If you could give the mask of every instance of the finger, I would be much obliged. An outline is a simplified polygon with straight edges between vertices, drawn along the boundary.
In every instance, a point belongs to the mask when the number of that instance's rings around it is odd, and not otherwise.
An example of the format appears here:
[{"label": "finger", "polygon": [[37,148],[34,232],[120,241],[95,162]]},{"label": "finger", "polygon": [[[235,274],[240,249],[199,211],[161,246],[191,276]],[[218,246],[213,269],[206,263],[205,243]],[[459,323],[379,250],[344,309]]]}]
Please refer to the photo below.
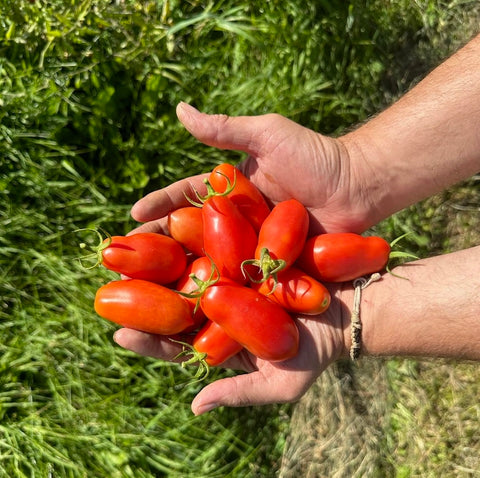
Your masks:
[{"label": "finger", "polygon": [[134,204],[131,210],[131,215],[136,221],[145,222],[156,220],[165,216],[170,212],[178,208],[191,205],[185,196],[195,200],[196,190],[201,194],[205,194],[206,188],[203,179],[209,175],[201,174],[180,180],[166,187],[148,194]]},{"label": "finger", "polygon": [[165,360],[172,361],[174,357],[182,351],[183,347],[182,345],[174,342],[167,337],[142,332],[137,330],[126,328],[121,328],[114,333],[113,338],[118,345],[124,348],[144,356],[148,356]]},{"label": "finger", "polygon": [[255,156],[261,154],[263,148],[268,142],[270,136],[270,132],[276,130],[275,121],[282,121],[279,115],[244,116],[232,117],[226,115],[220,114],[211,115],[200,112],[189,104],[182,102],[177,105],[177,115],[179,119],[188,131],[199,140],[207,145],[223,149],[230,149],[243,151]]},{"label": "finger", "polygon": [[147,222],[137,227],[130,231],[127,235],[131,235],[141,233],[149,233],[151,232],[161,234],[168,234],[168,230],[167,217],[162,218],[157,220]]},{"label": "finger", "polygon": [[275,381],[275,374],[269,376],[261,370],[250,373],[226,378],[218,380],[208,385],[201,390],[194,399],[191,406],[192,410],[195,415],[199,415],[212,410],[220,406],[238,407],[291,402],[298,400],[302,396],[309,384],[304,381],[296,380],[288,380],[288,376],[283,376],[281,380]]},{"label": "finger", "polygon": [[[173,360],[177,355],[184,350],[183,345],[173,341],[168,337],[151,334],[128,328],[123,328],[116,330],[113,336],[114,341],[120,346],[141,355],[157,358],[168,361],[174,361],[179,363],[184,359]],[[227,368],[242,371],[250,371],[254,369],[250,356],[246,353],[240,353],[219,365],[222,368]],[[175,337],[175,340],[188,343],[193,343],[193,336],[183,336]]]}]

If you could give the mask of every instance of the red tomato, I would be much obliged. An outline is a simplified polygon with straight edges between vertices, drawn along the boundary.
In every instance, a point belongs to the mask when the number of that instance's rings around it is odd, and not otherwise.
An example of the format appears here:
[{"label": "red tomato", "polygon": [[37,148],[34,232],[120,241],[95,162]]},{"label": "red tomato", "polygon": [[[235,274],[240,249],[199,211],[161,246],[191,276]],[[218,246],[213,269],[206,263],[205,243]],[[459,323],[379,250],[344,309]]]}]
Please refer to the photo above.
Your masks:
[{"label": "red tomato", "polygon": [[219,365],[235,355],[243,349],[243,346],[226,334],[223,328],[216,323],[208,320],[202,328],[196,335],[192,344],[197,353],[202,353],[206,354],[204,359],[208,365],[214,366]]},{"label": "red tomato", "polygon": [[253,289],[242,286],[235,286],[224,284],[209,286],[200,300],[201,306],[207,317],[222,327],[227,334],[253,354],[262,359],[270,361],[283,361],[293,357],[298,353],[299,339],[299,331],[294,321],[286,311],[280,306]]},{"label": "red tomato", "polygon": [[322,284],[299,269],[293,266],[285,270],[280,271],[277,276],[277,282],[273,277],[261,283],[251,283],[253,288],[277,303],[290,312],[308,315],[315,315],[323,313],[328,309],[331,299],[328,289]]},{"label": "red tomato", "polygon": [[221,193],[227,190],[229,181],[232,185],[235,183],[233,190],[227,195],[239,209],[242,214],[246,217],[253,226],[256,232],[258,232],[262,223],[269,213],[270,209],[263,195],[253,183],[237,168],[227,163],[224,163],[214,168],[209,177],[209,182],[215,191]]},{"label": "red tomato", "polygon": [[192,206],[177,209],[169,213],[168,218],[168,225],[169,231],[172,237],[181,244],[189,251],[198,256],[204,255],[203,236],[203,221],[201,208]]},{"label": "red tomato", "polygon": [[382,270],[387,264],[391,248],[389,244],[383,238],[376,236],[363,236],[352,233],[328,233],[315,236],[308,239],[298,261],[298,266],[317,280],[331,282],[341,282],[353,280],[366,274],[370,274]]},{"label": "red tomato", "polygon": [[[199,289],[199,284],[192,278],[192,274],[201,281],[208,281],[212,275],[212,262],[206,257],[201,257],[196,259],[190,264],[187,267],[184,273],[177,283],[175,289],[179,292],[186,294],[191,294],[195,292],[201,292]],[[184,297],[191,307],[195,328],[197,328],[205,322],[206,317],[201,308],[197,304],[200,298],[190,297]]]},{"label": "red tomato", "polygon": [[193,325],[191,311],[187,302],[176,292],[164,286],[147,281],[136,279],[112,281],[99,288],[96,294],[94,305],[96,312],[102,317],[125,327],[155,334],[170,335],[178,333]]},{"label": "red tomato", "polygon": [[204,241],[205,255],[211,259],[218,269],[220,275],[242,283],[246,282],[241,267],[242,262],[251,257],[254,253],[257,242],[257,236],[252,226],[228,197],[215,195],[206,199],[202,207],[204,230]]},{"label": "red tomato", "polygon": [[111,240],[110,245],[102,250],[102,264],[109,269],[134,279],[141,279],[163,284],[168,284],[178,279],[186,269],[187,259],[185,252],[180,244],[169,236],[155,233],[139,233],[128,236],[113,236],[105,241]]},{"label": "red tomato", "polygon": [[250,262],[258,266],[263,274],[263,279],[266,280],[270,275],[278,270],[284,269],[290,266],[295,262],[302,250],[308,234],[309,220],[308,212],[300,202],[294,199],[279,202],[272,210],[263,223],[259,233],[258,241],[255,253],[255,260]]}]

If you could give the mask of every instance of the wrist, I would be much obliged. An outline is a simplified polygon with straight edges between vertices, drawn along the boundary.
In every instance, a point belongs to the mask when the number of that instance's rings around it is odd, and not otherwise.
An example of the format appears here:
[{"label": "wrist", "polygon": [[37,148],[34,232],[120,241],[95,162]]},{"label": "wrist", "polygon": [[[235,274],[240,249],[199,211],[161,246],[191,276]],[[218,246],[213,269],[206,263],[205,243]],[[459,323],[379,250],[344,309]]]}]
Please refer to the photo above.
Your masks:
[{"label": "wrist", "polygon": [[365,285],[369,278],[365,279],[364,286],[360,288],[358,299],[358,308],[355,307],[356,296],[354,281],[342,284],[342,286],[337,293],[337,297],[341,305],[341,326],[343,337],[343,346],[339,358],[350,359],[353,352],[353,338],[356,332],[355,317],[356,312],[360,328],[357,334],[357,344],[359,347],[359,356],[374,355],[381,355],[375,336],[375,319],[378,309],[377,304],[379,287],[382,288],[383,275],[379,278],[372,281]]},{"label": "wrist", "polygon": [[369,141],[367,136],[361,128],[338,138],[348,160],[350,172],[351,189],[356,197],[356,201],[361,205],[355,216],[355,221],[361,223],[362,227],[358,228],[360,233],[377,224],[394,212],[395,208],[391,206],[394,177],[394,167],[384,168],[382,162],[377,160],[381,153],[373,140]]},{"label": "wrist", "polygon": [[[475,332],[479,326],[480,308],[478,297],[479,284],[478,267],[478,260],[480,256],[480,246],[473,248],[420,260],[413,261],[397,267],[390,273],[384,274],[381,280],[363,289],[360,304],[360,316],[362,324],[362,355],[368,356],[451,357],[478,360],[480,356],[478,336]],[[342,298],[350,314],[343,314],[344,356],[351,345],[350,335],[351,321],[350,317],[353,306],[353,292],[350,285],[343,290]]]},{"label": "wrist", "polygon": [[352,345],[352,315],[354,308],[354,293],[353,282],[346,282],[341,284],[335,295],[335,299],[338,301],[339,309],[341,336],[342,344],[338,356],[339,359],[350,359],[350,353]]}]

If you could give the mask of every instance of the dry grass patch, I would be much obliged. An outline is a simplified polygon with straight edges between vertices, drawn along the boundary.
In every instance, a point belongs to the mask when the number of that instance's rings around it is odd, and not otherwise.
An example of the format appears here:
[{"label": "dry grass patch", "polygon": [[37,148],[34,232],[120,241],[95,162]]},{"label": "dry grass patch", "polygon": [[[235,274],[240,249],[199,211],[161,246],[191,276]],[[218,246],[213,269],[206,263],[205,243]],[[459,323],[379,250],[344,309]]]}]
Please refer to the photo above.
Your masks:
[{"label": "dry grass patch", "polygon": [[446,361],[392,361],[388,364],[390,389],[390,406],[388,438],[386,459],[395,471],[394,476],[425,477],[471,477],[480,476],[480,434],[479,430],[480,406],[476,398],[480,392],[480,371],[477,364],[461,363],[454,363]]},{"label": "dry grass patch", "polygon": [[372,476],[379,467],[379,452],[383,447],[384,438],[383,430],[387,424],[388,389],[386,371],[380,361],[368,361],[363,361],[360,368],[345,362],[335,364],[322,375],[297,405],[294,410],[291,423],[291,433],[286,442],[280,478],[310,478],[327,476],[333,478]]}]

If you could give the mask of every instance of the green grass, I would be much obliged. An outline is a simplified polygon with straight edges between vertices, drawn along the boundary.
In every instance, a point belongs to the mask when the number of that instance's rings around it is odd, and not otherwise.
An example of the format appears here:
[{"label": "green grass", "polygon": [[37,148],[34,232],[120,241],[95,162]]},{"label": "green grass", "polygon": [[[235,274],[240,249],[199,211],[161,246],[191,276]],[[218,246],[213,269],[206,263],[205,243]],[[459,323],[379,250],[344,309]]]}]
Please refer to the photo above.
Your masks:
[{"label": "green grass", "polygon": [[[292,435],[290,406],[219,410],[196,419],[188,407],[198,386],[175,387],[189,378],[188,370],[123,351],[111,341],[115,327],[94,315],[92,304],[96,288],[114,276],[103,270],[85,271],[74,258],[80,253],[75,229],[100,225],[113,234],[125,233],[134,225],[128,214],[132,203],[146,193],[188,175],[207,170],[221,161],[239,161],[241,153],[217,151],[199,144],[182,129],[175,117],[175,105],[185,99],[205,111],[236,115],[277,112],[324,133],[337,135],[386,106],[468,37],[478,19],[476,2],[409,1],[357,1],[181,2],[177,1],[21,0],[0,3],[0,398],[0,477],[251,477],[276,476],[286,444]],[[386,436],[377,450],[374,468],[402,476],[429,476],[440,470],[448,470],[480,442],[459,406],[478,414],[468,396],[476,384],[471,369],[460,369],[467,387],[432,388],[429,377],[455,373],[454,366],[415,374],[415,385],[396,361],[381,369],[392,391],[384,394],[386,411],[382,419]],[[463,212],[440,220],[442,197],[410,209],[379,226],[384,236],[393,237],[407,229],[415,230],[405,246],[419,255],[460,247],[464,222],[471,224],[474,216],[466,213],[475,181],[447,195]],[[457,396],[455,418],[465,425],[456,427],[453,421],[437,421],[438,434],[414,426],[417,439],[436,444],[447,434],[457,456],[442,445],[434,461],[420,460],[409,434],[419,401],[409,401],[409,391],[424,385],[446,410]],[[351,398],[345,388],[340,392],[360,429],[363,418],[357,397]],[[353,444],[357,435],[346,426],[343,442]],[[343,374],[325,376],[337,386]],[[411,414],[393,405],[397,399]],[[216,371],[211,379],[231,372]],[[432,414],[424,407],[426,423]],[[385,410],[378,401],[374,410]],[[317,431],[318,444],[325,438]]]}]

